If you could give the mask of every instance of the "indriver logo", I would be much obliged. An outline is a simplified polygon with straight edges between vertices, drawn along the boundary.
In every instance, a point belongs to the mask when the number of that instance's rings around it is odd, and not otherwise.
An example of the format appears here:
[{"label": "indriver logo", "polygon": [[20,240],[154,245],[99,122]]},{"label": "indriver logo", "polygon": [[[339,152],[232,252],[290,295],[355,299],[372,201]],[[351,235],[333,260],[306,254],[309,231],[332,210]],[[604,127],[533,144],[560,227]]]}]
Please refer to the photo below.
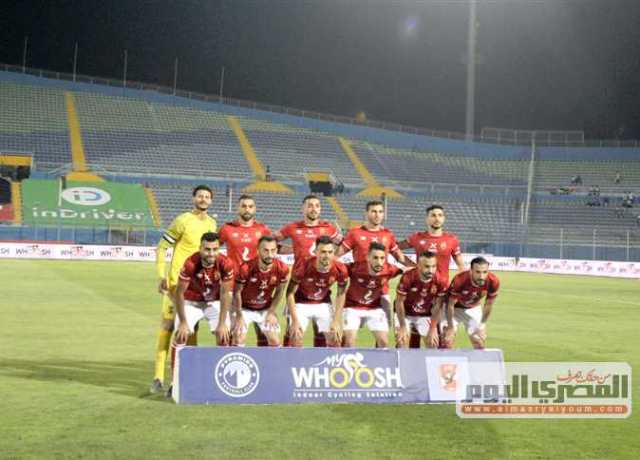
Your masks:
[{"label": "indriver logo", "polygon": [[62,192],[62,198],[66,201],[72,204],[86,206],[96,206],[105,204],[111,201],[111,197],[109,193],[101,189],[93,187],[73,187],[67,189]]}]

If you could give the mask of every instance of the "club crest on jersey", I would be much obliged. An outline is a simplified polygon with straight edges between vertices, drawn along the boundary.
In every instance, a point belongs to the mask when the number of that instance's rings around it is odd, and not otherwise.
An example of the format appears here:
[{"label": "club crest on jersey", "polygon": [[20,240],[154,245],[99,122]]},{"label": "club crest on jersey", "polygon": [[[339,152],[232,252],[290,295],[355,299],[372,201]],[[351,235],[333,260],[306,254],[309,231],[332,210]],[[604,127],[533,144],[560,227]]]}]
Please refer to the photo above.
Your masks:
[{"label": "club crest on jersey", "polygon": [[296,234],[301,235],[303,232],[303,230],[299,229],[297,229],[296,232]]},{"label": "club crest on jersey", "polygon": [[320,228],[319,231],[321,235],[322,233],[322,235],[326,233],[326,229],[324,228]]},{"label": "club crest on jersey", "polygon": [[366,241],[367,239],[367,237],[366,236],[362,236],[359,238],[363,241]]},{"label": "club crest on jersey", "polygon": [[437,288],[436,286],[432,286],[431,289],[431,294],[436,294],[437,292]]},{"label": "club crest on jersey", "polygon": [[440,248],[444,250],[444,248],[445,250],[447,246],[446,242],[441,242],[440,244]]},{"label": "club crest on jersey", "polygon": [[259,231],[255,232],[256,239],[257,238],[261,238],[262,234],[262,232]]},{"label": "club crest on jersey", "polygon": [[276,276],[272,276],[270,279],[270,283],[273,284],[275,284],[277,282],[277,278]]},{"label": "club crest on jersey", "polygon": [[231,238],[237,238],[239,237],[239,233],[235,232],[233,232],[231,236],[233,237]]}]

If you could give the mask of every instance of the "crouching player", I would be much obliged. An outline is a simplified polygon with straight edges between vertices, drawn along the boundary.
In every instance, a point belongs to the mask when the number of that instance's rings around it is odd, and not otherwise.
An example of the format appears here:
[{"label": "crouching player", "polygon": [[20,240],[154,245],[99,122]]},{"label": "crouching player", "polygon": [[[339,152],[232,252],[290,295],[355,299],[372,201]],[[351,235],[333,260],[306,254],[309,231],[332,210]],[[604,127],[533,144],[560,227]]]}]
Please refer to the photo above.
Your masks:
[{"label": "crouching player", "polygon": [[482,257],[476,257],[471,261],[470,270],[464,271],[454,276],[448,293],[447,318],[448,325],[445,329],[445,348],[453,348],[455,336],[459,322],[464,325],[473,347],[477,349],[485,348],[486,338],[486,324],[490,316],[494,302],[497,297],[500,284],[497,276],[489,271],[489,262]]},{"label": "crouching player", "polygon": [[289,272],[288,266],[277,258],[277,241],[272,235],[265,235],[258,240],[258,256],[242,265],[239,271],[234,292],[235,320],[233,331],[234,345],[245,346],[248,327],[251,323],[256,323],[267,339],[269,346],[280,346],[280,329],[276,309],[283,299]]},{"label": "crouching player", "polygon": [[[302,346],[302,338],[310,321],[315,323],[319,332],[324,334],[327,344],[332,347],[339,347],[341,338],[340,317],[334,312],[342,312],[346,297],[346,288],[349,277],[347,267],[335,259],[335,248],[330,236],[319,236],[315,242],[315,256],[307,259],[300,259],[294,267],[291,280],[287,290],[287,305],[290,317],[290,328],[289,335],[292,346]],[[337,282],[337,291],[333,308],[331,304],[331,286]]]},{"label": "crouching player", "polygon": [[195,333],[195,327],[201,319],[207,319],[211,332],[216,335],[216,341],[218,345],[229,345],[230,320],[228,314],[231,305],[235,267],[232,261],[224,255],[219,253],[220,245],[218,233],[208,232],[202,235],[199,252],[195,253],[186,260],[179,275],[175,298],[176,304],[175,333],[171,355],[172,369],[174,369],[176,351],[187,343],[188,338]]},{"label": "crouching player", "polygon": [[390,280],[403,272],[397,267],[386,262],[386,249],[384,245],[376,242],[370,243],[366,260],[362,262],[355,262],[348,265],[350,282],[346,295],[346,300],[343,317],[344,321],[344,347],[355,347],[358,330],[365,324],[372,333],[376,341],[376,348],[388,348],[388,336],[389,324],[387,316],[382,306],[382,298]]},{"label": "crouching player", "polygon": [[440,321],[442,313],[441,305],[448,287],[447,282],[437,272],[437,255],[432,252],[423,252],[418,255],[417,267],[405,272],[397,286],[395,306],[397,316],[396,341],[396,347],[408,347],[410,334],[417,332],[428,348],[437,348],[439,344],[439,337],[437,327]]}]

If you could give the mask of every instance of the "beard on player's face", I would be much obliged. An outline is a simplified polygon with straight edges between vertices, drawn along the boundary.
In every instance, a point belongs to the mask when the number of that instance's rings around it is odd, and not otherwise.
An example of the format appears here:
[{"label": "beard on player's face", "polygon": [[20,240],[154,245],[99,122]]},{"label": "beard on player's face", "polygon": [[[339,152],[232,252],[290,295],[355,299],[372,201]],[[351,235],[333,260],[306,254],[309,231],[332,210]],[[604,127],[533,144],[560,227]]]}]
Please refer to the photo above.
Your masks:
[{"label": "beard on player's face", "polygon": [[207,211],[209,207],[209,203],[207,201],[201,200],[196,203],[196,208],[200,211]]},{"label": "beard on player's face", "polygon": [[318,211],[312,210],[313,211],[308,211],[305,216],[307,220],[312,221],[314,221],[318,219],[320,214]]},{"label": "beard on player's face", "polygon": [[250,221],[255,217],[255,213],[249,212],[242,212],[240,213],[240,217],[244,222],[248,222]]},{"label": "beard on player's face", "polygon": [[261,262],[265,265],[270,265],[273,263],[274,257],[270,256],[262,256],[261,258]]},{"label": "beard on player's face", "polygon": [[484,286],[486,280],[482,278],[473,278],[474,283],[479,286]]}]

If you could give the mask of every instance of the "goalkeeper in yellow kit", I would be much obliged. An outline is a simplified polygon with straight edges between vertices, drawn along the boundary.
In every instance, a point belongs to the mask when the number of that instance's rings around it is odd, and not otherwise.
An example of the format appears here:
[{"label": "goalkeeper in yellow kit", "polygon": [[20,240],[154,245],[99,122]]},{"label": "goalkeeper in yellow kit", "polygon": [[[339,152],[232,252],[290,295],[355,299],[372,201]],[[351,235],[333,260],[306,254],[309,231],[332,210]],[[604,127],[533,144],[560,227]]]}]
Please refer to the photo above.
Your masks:
[{"label": "goalkeeper in yellow kit", "polygon": [[[192,191],[194,209],[179,215],[175,218],[158,243],[156,255],[156,265],[159,282],[158,290],[163,295],[161,324],[156,343],[155,374],[150,389],[152,393],[162,392],[165,373],[165,367],[176,315],[173,297],[177,286],[179,273],[186,259],[199,250],[201,237],[205,232],[215,232],[217,228],[216,221],[206,213],[211,204],[213,195],[212,190],[204,185],[198,185]],[[173,253],[167,274],[165,267],[165,261],[166,253],[168,248],[173,248]],[[196,336],[191,336],[194,341]]]}]

